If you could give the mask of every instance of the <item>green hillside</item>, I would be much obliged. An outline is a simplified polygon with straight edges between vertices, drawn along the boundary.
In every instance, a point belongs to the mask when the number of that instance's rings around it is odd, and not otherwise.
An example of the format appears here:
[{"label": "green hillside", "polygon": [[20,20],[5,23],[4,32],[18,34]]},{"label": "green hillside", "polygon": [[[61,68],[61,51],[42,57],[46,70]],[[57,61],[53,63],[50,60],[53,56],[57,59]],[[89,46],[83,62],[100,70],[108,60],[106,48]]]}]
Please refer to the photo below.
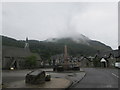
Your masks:
[{"label": "green hillside", "polygon": [[[30,49],[32,52],[36,52],[40,54],[42,58],[46,59],[50,58],[50,56],[63,53],[64,51],[64,45],[67,45],[68,49],[68,52],[69,54],[74,56],[79,55],[83,55],[87,56],[91,55],[92,56],[96,54],[98,50],[105,51],[113,50],[110,48],[112,47],[107,46],[104,44],[100,42],[91,40],[88,41],[89,45],[81,43],[78,43],[69,38],[62,38],[60,39],[55,42],[45,41],[29,40],[29,43]],[[23,40],[18,40],[4,36],[2,36],[2,45],[11,46],[20,47],[24,48],[25,41]]]}]

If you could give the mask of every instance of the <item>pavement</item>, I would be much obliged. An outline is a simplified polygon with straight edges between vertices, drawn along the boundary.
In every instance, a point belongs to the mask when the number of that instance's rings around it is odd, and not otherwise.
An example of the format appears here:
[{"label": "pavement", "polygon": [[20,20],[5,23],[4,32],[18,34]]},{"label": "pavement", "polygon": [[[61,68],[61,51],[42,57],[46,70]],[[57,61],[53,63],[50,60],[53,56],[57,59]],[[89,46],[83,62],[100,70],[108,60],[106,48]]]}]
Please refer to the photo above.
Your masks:
[{"label": "pavement", "polygon": [[25,75],[29,72],[33,70],[24,70],[8,71],[3,71],[3,88],[68,88],[73,85],[77,83],[85,76],[85,71],[84,73],[83,69],[80,69],[80,71],[74,71],[58,72],[53,72],[53,69],[41,69],[47,72],[46,73],[51,75],[51,81],[46,81],[45,83],[38,85],[31,85],[25,84],[24,78],[25,80]]},{"label": "pavement", "polygon": [[119,84],[118,86],[118,79],[120,79],[119,74],[118,76],[119,72],[118,74],[118,69],[103,68],[84,68],[85,72],[86,72],[86,76],[78,83],[71,88],[118,88]]},{"label": "pavement", "polygon": [[18,81],[10,83],[9,83],[2,88],[65,88],[70,87],[68,86],[72,83],[70,81],[66,79],[56,78],[51,78],[51,81],[47,81],[43,83],[36,85],[27,84],[26,85],[25,80]]},{"label": "pavement", "polygon": [[82,80],[86,73],[84,72],[75,71],[73,72],[69,72],[59,73],[53,72],[55,73],[48,73],[54,78],[61,78],[66,79],[72,82],[71,86],[68,87],[70,87],[75,84],[79,82],[81,80]]}]

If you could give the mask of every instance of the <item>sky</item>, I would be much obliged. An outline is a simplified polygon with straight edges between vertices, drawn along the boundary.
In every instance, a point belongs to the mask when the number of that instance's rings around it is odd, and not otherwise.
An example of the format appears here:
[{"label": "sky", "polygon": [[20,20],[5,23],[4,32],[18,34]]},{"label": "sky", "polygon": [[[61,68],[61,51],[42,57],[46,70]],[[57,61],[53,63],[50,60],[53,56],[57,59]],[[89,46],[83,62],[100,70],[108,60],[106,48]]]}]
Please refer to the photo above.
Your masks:
[{"label": "sky", "polygon": [[51,38],[61,37],[70,36],[75,36],[79,34],[82,34],[93,40],[101,41],[103,43],[110,46],[115,50],[118,46],[118,11],[117,2],[10,2],[12,3],[7,2],[2,4],[2,35],[3,35],[14,38],[18,40],[25,40],[26,37],[30,38],[28,39],[33,39],[41,41],[44,40]]}]

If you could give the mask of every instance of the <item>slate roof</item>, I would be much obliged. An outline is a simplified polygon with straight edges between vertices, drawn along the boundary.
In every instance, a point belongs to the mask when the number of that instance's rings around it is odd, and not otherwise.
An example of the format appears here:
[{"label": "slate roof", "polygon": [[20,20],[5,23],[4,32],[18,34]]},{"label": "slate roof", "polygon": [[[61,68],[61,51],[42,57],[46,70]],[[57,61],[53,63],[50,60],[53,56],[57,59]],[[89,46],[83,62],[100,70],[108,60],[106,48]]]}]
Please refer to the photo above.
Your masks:
[{"label": "slate roof", "polygon": [[26,50],[25,48],[21,48],[9,46],[2,46],[2,57],[6,56],[15,57],[25,57],[33,55],[35,55],[37,58],[38,59],[40,60],[41,58],[40,57],[37,53],[33,53],[29,51],[31,50]]},{"label": "slate roof", "polygon": [[92,62],[91,58],[87,57],[81,57],[79,61],[83,61],[85,59],[91,62]]}]

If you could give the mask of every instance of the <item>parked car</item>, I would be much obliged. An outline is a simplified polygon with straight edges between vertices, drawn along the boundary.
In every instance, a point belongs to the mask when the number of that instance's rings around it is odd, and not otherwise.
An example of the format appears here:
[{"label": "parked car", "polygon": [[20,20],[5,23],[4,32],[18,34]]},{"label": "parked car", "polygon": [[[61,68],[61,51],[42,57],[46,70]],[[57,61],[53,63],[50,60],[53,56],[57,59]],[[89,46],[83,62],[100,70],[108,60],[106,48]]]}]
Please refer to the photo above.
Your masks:
[{"label": "parked car", "polygon": [[116,62],[115,65],[116,68],[120,68],[120,62]]}]

